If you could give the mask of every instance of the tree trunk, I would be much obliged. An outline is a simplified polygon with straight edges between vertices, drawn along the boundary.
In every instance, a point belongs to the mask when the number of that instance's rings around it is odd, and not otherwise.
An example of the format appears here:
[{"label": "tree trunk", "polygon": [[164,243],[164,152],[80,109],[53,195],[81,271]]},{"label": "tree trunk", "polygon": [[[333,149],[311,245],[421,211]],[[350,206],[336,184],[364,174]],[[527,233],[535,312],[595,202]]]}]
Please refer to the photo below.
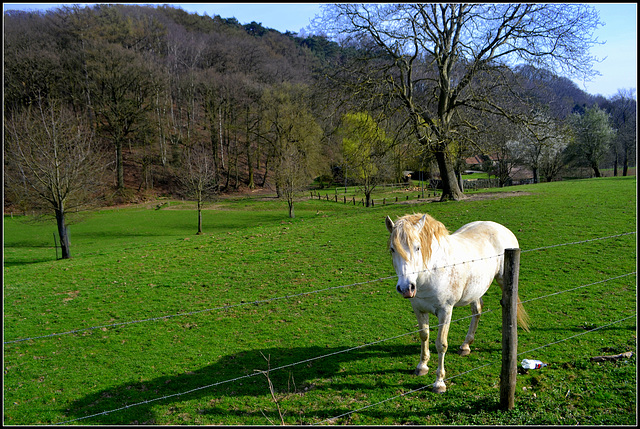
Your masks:
[{"label": "tree trunk", "polygon": [[450,200],[457,201],[464,199],[464,195],[458,185],[453,165],[444,151],[436,151],[435,154],[436,159],[439,169],[442,181],[443,191],[440,201],[446,201]]},{"label": "tree trunk", "polygon": [[601,173],[597,164],[598,163],[592,163],[592,168],[594,172],[594,174],[596,178],[600,178],[601,177]]},{"label": "tree trunk", "polygon": [[249,118],[249,108],[247,105],[246,112],[246,135],[245,139],[246,143],[247,163],[248,171],[248,185],[249,189],[255,189],[253,166],[253,159],[251,147],[250,133]]},{"label": "tree trunk", "polygon": [[124,183],[123,160],[123,149],[122,140],[117,139],[115,143],[116,149],[116,159],[117,181],[117,189],[122,190],[125,188]]},{"label": "tree trunk", "polygon": [[291,198],[289,201],[288,199],[289,213],[289,217],[291,218],[295,218],[294,207],[293,201]]},{"label": "tree trunk", "polygon": [[215,124],[215,109],[212,105],[209,109],[209,115],[208,113],[209,121],[210,139],[212,152],[213,156],[213,176],[215,181],[216,187],[219,191],[219,180],[218,153],[218,145],[217,132]]},{"label": "tree trunk", "polygon": [[262,178],[262,182],[260,186],[263,187],[265,187],[267,179],[268,171],[269,158],[268,157],[265,159],[264,174]]},{"label": "tree trunk", "polygon": [[464,193],[464,185],[462,177],[462,173],[459,169],[458,171],[454,171],[458,185],[459,188],[462,193]]},{"label": "tree trunk", "polygon": [[198,228],[197,235],[201,235],[203,234],[202,229],[202,194],[200,191],[198,194],[197,201],[198,221]]},{"label": "tree trunk", "polygon": [[65,223],[65,215],[63,207],[59,207],[55,212],[60,242],[61,247],[62,259],[71,259],[70,248],[67,225]]}]

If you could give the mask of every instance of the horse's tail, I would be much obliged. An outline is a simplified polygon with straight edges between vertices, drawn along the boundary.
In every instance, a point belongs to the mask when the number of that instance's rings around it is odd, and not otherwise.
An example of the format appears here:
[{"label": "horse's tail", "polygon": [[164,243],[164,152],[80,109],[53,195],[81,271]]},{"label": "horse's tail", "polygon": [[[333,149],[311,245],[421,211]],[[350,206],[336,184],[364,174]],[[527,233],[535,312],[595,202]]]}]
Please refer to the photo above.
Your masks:
[{"label": "horse's tail", "polygon": [[519,295],[517,298],[517,320],[518,324],[524,331],[529,332],[529,328],[530,318],[520,300]]}]

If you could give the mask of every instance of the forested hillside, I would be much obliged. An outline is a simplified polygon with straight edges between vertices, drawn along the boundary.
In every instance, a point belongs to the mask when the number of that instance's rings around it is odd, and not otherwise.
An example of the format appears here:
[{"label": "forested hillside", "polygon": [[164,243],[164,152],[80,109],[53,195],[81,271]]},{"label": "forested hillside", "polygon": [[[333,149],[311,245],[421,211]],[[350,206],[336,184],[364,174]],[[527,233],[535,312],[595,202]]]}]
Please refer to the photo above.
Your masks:
[{"label": "forested hillside", "polygon": [[[380,159],[385,168],[376,168],[378,182],[399,180],[404,169],[428,169],[433,160],[425,158],[396,106],[362,101],[360,88],[350,85],[343,66],[356,60],[366,45],[339,45],[320,36],[299,37],[291,33],[283,34],[254,22],[243,25],[234,18],[199,16],[170,6],[100,5],[64,7],[48,13],[4,11],[5,203],[34,208],[38,205],[24,197],[19,158],[26,162],[25,151],[39,152],[37,136],[59,129],[79,137],[68,152],[85,156],[71,161],[86,167],[89,152],[96,155],[95,170],[84,172],[79,187],[87,191],[75,201],[79,207],[89,199],[105,204],[132,201],[161,194],[201,199],[213,194],[260,188],[274,189],[282,196],[306,186],[318,175],[343,180],[342,171],[347,161],[343,150],[340,120],[345,113],[366,110],[376,119],[375,127],[385,131],[385,147],[378,145],[367,157]],[[544,114],[547,130],[566,122],[572,113],[595,105],[614,113],[614,101],[587,95],[568,79],[526,65],[510,71],[522,82],[520,96]],[[487,145],[469,144],[459,150],[458,158],[495,153],[499,149]],[[25,150],[27,140],[36,145]],[[462,119],[468,122],[475,118],[471,115]],[[68,180],[80,180],[80,173]],[[363,177],[349,177],[355,183]],[[475,120],[487,122],[483,115]],[[606,162],[613,163],[611,153]],[[341,85],[333,84],[341,77]]]}]

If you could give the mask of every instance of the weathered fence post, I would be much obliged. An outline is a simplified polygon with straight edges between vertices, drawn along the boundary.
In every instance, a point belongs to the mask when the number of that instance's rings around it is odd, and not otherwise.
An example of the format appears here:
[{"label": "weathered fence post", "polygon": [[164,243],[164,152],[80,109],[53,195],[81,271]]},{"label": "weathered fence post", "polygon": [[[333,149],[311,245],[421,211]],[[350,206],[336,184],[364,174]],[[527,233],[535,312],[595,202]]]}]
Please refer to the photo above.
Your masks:
[{"label": "weathered fence post", "polygon": [[519,247],[512,249],[505,249],[504,258],[504,281],[501,304],[502,306],[502,364],[500,380],[500,407],[504,410],[509,410],[513,408],[515,402],[514,398],[516,386],[517,366],[517,305],[520,251]]}]

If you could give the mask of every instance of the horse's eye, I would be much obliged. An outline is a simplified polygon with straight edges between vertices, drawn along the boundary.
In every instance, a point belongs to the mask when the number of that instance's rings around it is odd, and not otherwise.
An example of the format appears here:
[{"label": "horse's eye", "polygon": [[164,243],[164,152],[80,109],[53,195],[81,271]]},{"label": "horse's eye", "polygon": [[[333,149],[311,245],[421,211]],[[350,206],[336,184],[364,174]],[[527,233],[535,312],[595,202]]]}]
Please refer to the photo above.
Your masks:
[{"label": "horse's eye", "polygon": [[420,247],[416,247],[416,252],[419,252],[420,251]]}]

